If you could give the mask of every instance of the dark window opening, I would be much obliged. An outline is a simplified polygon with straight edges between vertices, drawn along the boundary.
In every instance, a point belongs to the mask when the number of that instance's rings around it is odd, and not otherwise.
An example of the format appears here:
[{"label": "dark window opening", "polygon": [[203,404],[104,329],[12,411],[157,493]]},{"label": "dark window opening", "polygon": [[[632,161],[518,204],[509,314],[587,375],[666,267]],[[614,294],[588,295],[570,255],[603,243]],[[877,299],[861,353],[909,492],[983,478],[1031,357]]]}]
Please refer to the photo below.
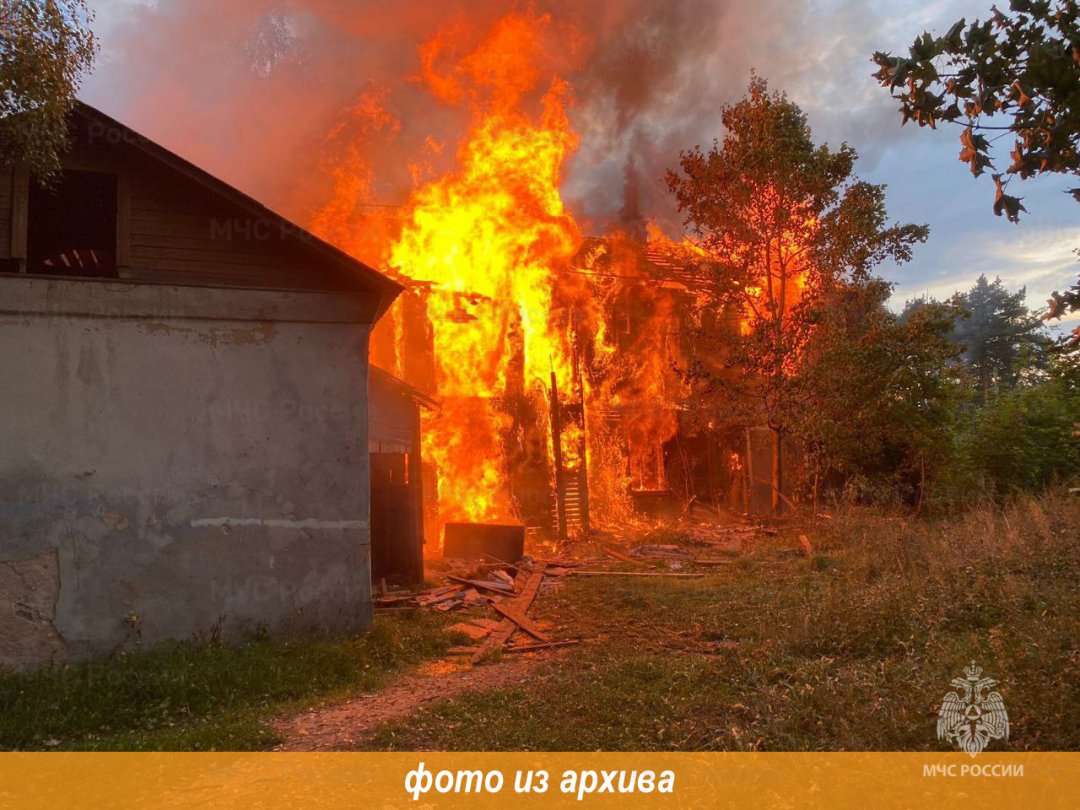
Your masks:
[{"label": "dark window opening", "polygon": [[55,183],[45,188],[32,182],[29,195],[26,272],[33,274],[117,278],[117,178],[115,174],[85,171],[65,171]]}]

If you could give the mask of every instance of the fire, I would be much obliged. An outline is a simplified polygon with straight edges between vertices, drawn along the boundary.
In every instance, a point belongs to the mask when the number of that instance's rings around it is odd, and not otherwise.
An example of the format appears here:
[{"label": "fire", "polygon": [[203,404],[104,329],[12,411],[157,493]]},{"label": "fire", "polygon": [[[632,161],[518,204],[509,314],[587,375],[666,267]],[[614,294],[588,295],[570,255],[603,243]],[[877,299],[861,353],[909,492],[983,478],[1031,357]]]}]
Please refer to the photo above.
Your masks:
[{"label": "fire", "polygon": [[[487,30],[457,22],[420,45],[418,85],[467,121],[466,132],[453,149],[453,167],[439,173],[423,161],[446,162],[451,150],[430,137],[408,170],[416,186],[402,206],[376,203],[377,173],[368,155],[402,131],[403,122],[387,111],[387,90],[369,86],[326,139],[335,158],[326,168],[335,192],[312,223],[316,231],[354,254],[387,268],[410,288],[373,334],[372,361],[436,396],[442,407],[423,413],[423,461],[435,472],[439,523],[550,520],[553,502],[562,510],[560,523],[587,522],[586,503],[595,523],[615,523],[631,517],[633,491],[669,491],[667,450],[678,436],[689,393],[682,347],[684,327],[710,305],[708,296],[688,269],[705,254],[689,241],[674,242],[650,225],[647,242],[619,233],[586,240],[559,193],[565,166],[579,144],[568,117],[571,88],[555,71],[544,69],[550,16],[526,11],[508,14]],[[754,328],[753,309],[781,296],[787,309],[796,304],[805,280],[795,231],[807,223],[793,211],[793,235],[777,255],[794,270],[779,288],[771,277],[748,294],[743,333]]]},{"label": "fire", "polygon": [[786,323],[801,300],[812,275],[810,262],[806,254],[806,246],[812,244],[818,223],[813,214],[798,204],[784,206],[773,189],[769,188],[761,193],[749,215],[751,220],[780,223],[779,233],[769,239],[767,260],[756,257],[748,259],[748,255],[760,249],[755,245],[734,242],[722,245],[719,251],[723,258],[738,266],[746,264],[763,267],[759,283],[744,290],[744,311],[740,330],[745,335],[777,319]]},{"label": "fire", "polygon": [[564,163],[578,143],[567,119],[568,85],[556,76],[551,79],[536,114],[528,113],[526,99],[544,80],[534,65],[540,35],[551,20],[546,16],[511,15],[503,19],[477,47],[453,60],[461,32],[448,31],[421,46],[422,79],[444,103],[470,105],[472,121],[469,133],[458,148],[456,170],[415,190],[401,233],[391,251],[390,262],[409,277],[431,283],[427,304],[433,330],[437,390],[445,407],[424,419],[425,449],[438,474],[440,520],[497,521],[518,517],[508,489],[509,477],[503,447],[514,424],[505,403],[515,391],[542,398],[552,370],[568,390],[572,381],[567,339],[551,319],[555,269],[575,252],[581,237],[558,192]]}]

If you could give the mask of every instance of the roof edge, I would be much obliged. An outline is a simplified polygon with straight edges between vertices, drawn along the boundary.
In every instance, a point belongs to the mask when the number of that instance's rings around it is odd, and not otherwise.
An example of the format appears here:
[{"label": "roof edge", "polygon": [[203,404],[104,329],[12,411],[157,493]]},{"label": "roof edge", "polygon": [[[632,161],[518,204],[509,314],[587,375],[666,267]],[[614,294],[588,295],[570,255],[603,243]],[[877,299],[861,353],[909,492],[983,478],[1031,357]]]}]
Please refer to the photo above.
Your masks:
[{"label": "roof edge", "polygon": [[218,195],[226,198],[252,213],[275,221],[289,237],[307,246],[327,259],[356,274],[380,292],[382,299],[372,322],[377,322],[405,287],[400,283],[264,205],[254,198],[91,105],[81,100],[76,100],[72,112],[90,119],[97,119],[105,124],[131,136],[124,138],[124,142],[178,171]]}]

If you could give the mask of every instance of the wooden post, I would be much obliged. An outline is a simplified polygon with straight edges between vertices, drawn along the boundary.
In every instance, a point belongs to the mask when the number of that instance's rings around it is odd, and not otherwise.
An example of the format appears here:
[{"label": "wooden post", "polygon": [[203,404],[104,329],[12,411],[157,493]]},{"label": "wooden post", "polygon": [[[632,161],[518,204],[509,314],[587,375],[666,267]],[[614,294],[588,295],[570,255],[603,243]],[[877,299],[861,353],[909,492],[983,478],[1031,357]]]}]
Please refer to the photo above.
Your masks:
[{"label": "wooden post", "polygon": [[552,371],[551,376],[551,422],[553,441],[553,457],[555,466],[556,504],[558,535],[561,540],[566,540],[568,536],[566,513],[564,478],[561,443],[561,418],[559,397],[556,372]]},{"label": "wooden post", "polygon": [[772,474],[771,478],[772,496],[772,511],[774,515],[779,515],[783,509],[783,462],[782,445],[783,435],[782,428],[778,427],[773,428]]},{"label": "wooden post", "polygon": [[422,422],[419,405],[410,398],[408,404],[413,410],[412,441],[408,458],[407,476],[411,493],[412,529],[412,551],[411,560],[413,569],[410,573],[414,582],[418,584],[422,583],[424,575],[424,560],[423,547],[425,543],[424,520],[424,498],[422,448]]},{"label": "wooden post", "polygon": [[753,467],[753,455],[752,436],[751,429],[746,428],[746,476],[748,481],[745,510],[747,514],[751,513],[755,482]]},{"label": "wooden post", "polygon": [[579,490],[580,504],[581,529],[583,533],[588,533],[590,529],[589,496],[588,470],[587,459],[587,422],[584,391],[579,369],[578,375],[580,395],[581,421],[580,456],[581,462]]},{"label": "wooden post", "polygon": [[116,264],[119,277],[129,277],[130,273],[125,272],[130,268],[130,247],[131,243],[130,232],[130,199],[129,180],[126,172],[120,171],[117,176],[117,207],[116,230]]}]

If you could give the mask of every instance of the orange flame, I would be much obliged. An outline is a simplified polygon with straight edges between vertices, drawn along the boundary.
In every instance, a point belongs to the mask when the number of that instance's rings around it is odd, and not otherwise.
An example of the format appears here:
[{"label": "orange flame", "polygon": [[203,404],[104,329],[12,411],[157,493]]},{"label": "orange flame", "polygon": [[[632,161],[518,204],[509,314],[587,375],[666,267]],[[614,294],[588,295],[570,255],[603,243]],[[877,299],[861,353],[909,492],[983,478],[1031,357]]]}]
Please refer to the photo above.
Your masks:
[{"label": "orange flame", "polygon": [[559,191],[564,162],[578,144],[566,114],[568,84],[553,77],[535,116],[525,111],[527,97],[543,80],[534,63],[540,35],[550,18],[513,14],[501,20],[480,44],[440,73],[439,64],[461,46],[462,31],[450,28],[421,47],[422,79],[447,104],[469,103],[474,123],[457,152],[457,170],[416,190],[401,235],[391,250],[391,263],[412,278],[432,283],[427,309],[432,322],[438,393],[448,404],[425,420],[425,450],[437,469],[441,520],[496,521],[518,517],[510,496],[502,446],[512,423],[501,402],[517,389],[539,396],[553,369],[568,391],[573,380],[566,337],[551,321],[555,268],[575,251],[580,239],[577,227],[565,209]]},{"label": "orange flame", "polygon": [[[368,145],[397,134],[403,124],[386,110],[387,92],[369,87],[327,139],[338,158],[328,167],[335,195],[314,219],[313,229],[361,258],[389,268],[411,287],[373,334],[372,362],[408,378],[406,359],[426,340],[433,366],[423,369],[421,387],[438,395],[442,407],[423,414],[424,461],[435,468],[439,521],[502,522],[524,517],[511,487],[522,458],[539,463],[545,487],[555,482],[553,441],[557,440],[567,475],[587,470],[594,523],[622,521],[631,515],[630,491],[668,489],[664,446],[677,435],[688,390],[682,375],[681,319],[704,300],[699,293],[664,275],[677,270],[628,237],[617,234],[578,254],[583,239],[559,192],[563,170],[579,142],[569,122],[570,85],[541,66],[551,17],[526,11],[505,16],[485,32],[460,22],[446,27],[419,47],[420,73],[416,80],[442,104],[466,112],[469,128],[455,149],[454,168],[438,177],[420,158],[439,158],[445,146],[430,139],[409,170],[417,186],[403,207],[380,206],[371,197],[376,172],[364,156]],[[650,226],[649,247],[678,256],[684,264],[704,256],[691,242],[675,243]],[[554,440],[547,419],[552,373],[569,416]],[[773,279],[762,279],[761,288],[748,291],[744,331],[753,328],[752,307],[779,291]],[[786,307],[797,303],[807,275],[799,269],[783,287]],[[430,332],[409,325],[408,308],[423,310]],[[778,248],[795,269],[798,240]],[[733,257],[746,246],[731,245]]]}]

